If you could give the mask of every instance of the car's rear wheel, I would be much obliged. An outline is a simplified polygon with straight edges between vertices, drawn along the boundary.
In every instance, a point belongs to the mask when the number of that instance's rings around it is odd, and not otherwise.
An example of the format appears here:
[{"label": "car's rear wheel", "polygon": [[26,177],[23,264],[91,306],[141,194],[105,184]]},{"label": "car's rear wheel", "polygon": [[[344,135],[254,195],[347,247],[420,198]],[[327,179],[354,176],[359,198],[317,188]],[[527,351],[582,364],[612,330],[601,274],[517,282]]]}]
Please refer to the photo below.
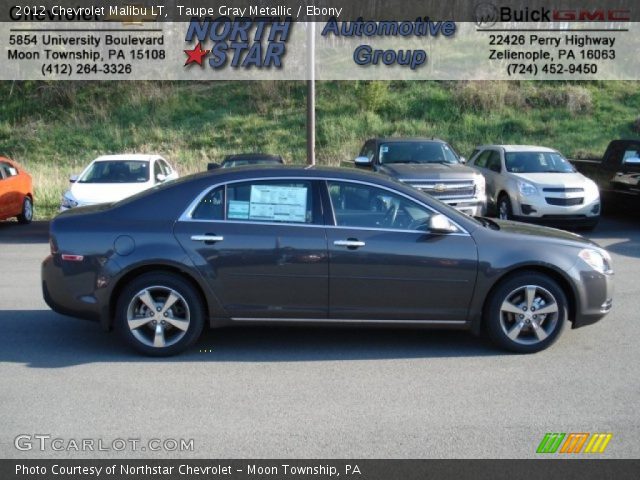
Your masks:
[{"label": "car's rear wheel", "polygon": [[596,218],[584,224],[579,227],[579,230],[590,232],[594,230],[597,226],[599,222],[599,217],[596,217]]},{"label": "car's rear wheel", "polygon": [[508,195],[503,193],[499,198],[497,208],[498,218],[504,220],[510,220],[513,216],[511,203],[510,199]]},{"label": "car's rear wheel", "polygon": [[118,299],[116,321],[118,328],[129,344],[142,353],[153,356],[168,356],[177,354],[185,350],[199,338],[204,325],[204,308],[198,292],[189,282],[178,276],[165,273],[148,273],[137,278],[125,287]]},{"label": "car's rear wheel", "polygon": [[549,347],[560,335],[566,322],[568,313],[566,295],[556,282],[548,276],[534,272],[522,272],[509,277],[500,283],[493,292],[485,308],[484,321],[490,338],[500,347],[519,353],[534,353]]},{"label": "car's rear wheel", "polygon": [[21,213],[17,216],[18,222],[22,224],[27,224],[32,222],[33,216],[33,203],[30,197],[25,197],[23,201],[22,209]]}]

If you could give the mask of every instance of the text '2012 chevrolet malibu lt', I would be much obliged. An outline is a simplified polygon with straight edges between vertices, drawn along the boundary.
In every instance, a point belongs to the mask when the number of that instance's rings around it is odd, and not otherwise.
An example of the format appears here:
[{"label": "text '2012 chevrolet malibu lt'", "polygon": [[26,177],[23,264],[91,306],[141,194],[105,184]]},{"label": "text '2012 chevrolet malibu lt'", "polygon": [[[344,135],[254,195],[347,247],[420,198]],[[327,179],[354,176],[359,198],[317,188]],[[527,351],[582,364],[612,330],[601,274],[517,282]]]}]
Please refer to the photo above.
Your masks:
[{"label": "text '2012 chevrolet malibu lt'", "polygon": [[542,350],[555,341],[569,320],[574,329],[600,320],[612,306],[612,268],[609,253],[592,242],[569,232],[506,221],[471,218],[411,187],[379,175],[349,169],[265,167],[209,171],[166,184],[117,203],[73,209],[53,219],[50,229],[51,254],[42,264],[42,287],[45,300],[56,312],[99,321],[105,329],[117,328],[131,345],[143,353],[156,356],[177,354],[195,343],[204,328],[236,324],[346,324],[452,328],[486,332],[496,344],[511,351],[527,353]]}]

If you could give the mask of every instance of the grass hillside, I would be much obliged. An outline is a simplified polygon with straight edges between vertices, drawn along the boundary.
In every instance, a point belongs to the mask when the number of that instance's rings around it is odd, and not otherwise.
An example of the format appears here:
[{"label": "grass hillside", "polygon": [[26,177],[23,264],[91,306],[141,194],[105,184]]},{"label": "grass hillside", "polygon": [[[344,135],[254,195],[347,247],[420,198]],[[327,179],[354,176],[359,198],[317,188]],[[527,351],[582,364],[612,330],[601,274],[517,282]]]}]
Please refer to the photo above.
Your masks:
[{"label": "grass hillside", "polygon": [[[37,217],[46,219],[55,213],[70,174],[77,173],[99,154],[127,152],[160,153],[176,165],[182,175],[204,169],[208,161],[220,160],[227,153],[261,151],[281,154],[291,163],[305,163],[305,82],[0,82],[0,154],[19,160],[34,176]],[[611,139],[637,135],[640,128],[640,82],[409,82],[318,82],[317,87],[317,156],[319,163],[337,165],[342,161],[353,159],[366,138],[378,135],[438,136],[450,142],[464,155],[468,155],[475,145],[485,143],[520,143],[541,144],[557,148],[570,157],[600,156]]]}]

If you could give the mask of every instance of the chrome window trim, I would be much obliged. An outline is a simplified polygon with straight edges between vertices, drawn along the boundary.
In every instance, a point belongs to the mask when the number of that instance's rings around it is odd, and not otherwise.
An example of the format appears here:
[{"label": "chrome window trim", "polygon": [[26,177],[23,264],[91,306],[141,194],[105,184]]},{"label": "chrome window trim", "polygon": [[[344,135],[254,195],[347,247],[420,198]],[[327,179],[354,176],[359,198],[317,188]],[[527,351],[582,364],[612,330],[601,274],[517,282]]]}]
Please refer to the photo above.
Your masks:
[{"label": "chrome window trim", "polygon": [[226,187],[231,184],[258,181],[281,181],[285,180],[298,181],[341,182],[360,184],[382,189],[401,196],[418,205],[429,210],[434,213],[444,215],[460,231],[453,233],[442,234],[449,236],[470,236],[467,230],[448,216],[428,205],[419,201],[404,193],[382,185],[365,181],[330,177],[311,177],[301,176],[283,177],[278,176],[274,177],[258,177],[221,182],[205,188],[189,205],[177,220],[179,222],[194,222],[219,223],[288,226],[322,228],[392,232],[428,234],[428,231],[366,227],[349,227],[336,225],[335,213],[331,199],[329,194],[329,200],[331,205],[333,225],[326,225],[307,223],[269,222],[234,220],[220,219],[221,220],[192,219],[193,212],[205,196],[212,191],[222,186],[225,188],[225,204],[226,202]]},{"label": "chrome window trim", "polygon": [[303,323],[332,323],[336,324],[343,323],[369,324],[408,325],[420,324],[427,325],[463,325],[467,324],[467,320],[405,320],[399,319],[395,320],[379,319],[373,319],[369,320],[363,319],[345,319],[323,318],[285,318],[253,317],[230,317],[233,322],[280,322]]}]

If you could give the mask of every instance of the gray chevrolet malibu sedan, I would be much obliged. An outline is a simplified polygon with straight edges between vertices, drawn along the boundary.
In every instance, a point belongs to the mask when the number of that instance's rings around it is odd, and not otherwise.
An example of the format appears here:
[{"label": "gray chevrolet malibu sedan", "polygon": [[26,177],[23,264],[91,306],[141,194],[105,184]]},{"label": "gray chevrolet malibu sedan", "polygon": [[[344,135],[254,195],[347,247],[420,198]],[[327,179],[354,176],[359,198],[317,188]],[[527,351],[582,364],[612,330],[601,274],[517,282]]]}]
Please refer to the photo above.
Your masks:
[{"label": "gray chevrolet malibu sedan", "polygon": [[51,254],[42,264],[42,290],[47,304],[59,313],[97,321],[107,330],[117,328],[131,345],[144,354],[159,356],[177,354],[196,342],[204,327],[246,324],[332,325],[337,324],[453,328],[487,333],[496,344],[511,351],[527,353],[543,350],[555,341],[568,321],[575,328],[597,322],[611,309],[613,271],[608,253],[590,240],[563,231],[513,222],[469,217],[418,190],[379,175],[346,169],[269,167],[253,167],[206,172],[166,184],[117,203],[73,209],[53,219],[50,229]]}]

